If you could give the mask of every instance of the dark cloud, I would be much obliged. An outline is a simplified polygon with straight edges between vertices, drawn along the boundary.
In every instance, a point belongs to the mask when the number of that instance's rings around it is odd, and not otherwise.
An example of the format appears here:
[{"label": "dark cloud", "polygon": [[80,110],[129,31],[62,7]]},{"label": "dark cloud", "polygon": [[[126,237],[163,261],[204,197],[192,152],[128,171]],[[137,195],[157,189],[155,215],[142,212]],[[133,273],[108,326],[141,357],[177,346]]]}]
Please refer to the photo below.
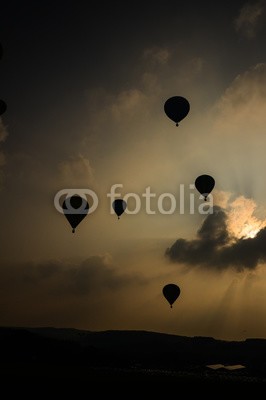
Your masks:
[{"label": "dark cloud", "polygon": [[259,1],[254,4],[245,4],[241,9],[239,15],[235,21],[235,27],[236,31],[240,33],[245,37],[249,39],[255,38],[258,29],[261,25],[264,20],[265,22],[265,1]]},{"label": "dark cloud", "polygon": [[1,278],[1,282],[0,286],[3,291],[9,290],[22,291],[42,290],[57,295],[67,294],[77,296],[88,295],[96,291],[99,293],[102,291],[119,289],[129,284],[137,278],[129,275],[118,273],[116,268],[107,256],[92,256],[79,263],[69,262],[50,261],[43,263],[36,264],[32,263],[28,263],[6,267],[2,266],[0,272]]},{"label": "dark cloud", "polygon": [[129,316],[130,308],[134,310],[134,302],[138,303],[139,297],[135,295],[141,284],[147,284],[147,280],[139,277],[133,273],[126,272],[115,265],[109,255],[104,256],[96,255],[80,261],[62,260],[55,260],[37,263],[21,263],[0,265],[0,325],[5,326],[46,326],[71,327],[94,330],[105,329],[119,329],[122,320],[129,318],[130,323],[132,322]]},{"label": "dark cloud", "polygon": [[69,287],[70,291],[80,295],[89,293],[95,291],[99,292],[104,289],[104,290],[109,289],[114,290],[123,287],[131,282],[132,277],[125,275],[120,275],[115,271],[115,267],[106,261],[105,257],[97,256],[92,256],[84,261],[76,268],[72,268],[68,271],[67,276],[67,280]]},{"label": "dark cloud", "polygon": [[244,269],[255,269],[258,264],[266,261],[266,228],[261,229],[254,238],[243,238],[237,239],[230,236],[227,229],[227,215],[225,211],[219,207],[215,206],[212,213],[207,216],[197,234],[197,239],[193,240],[179,239],[169,248],[167,249],[165,254],[172,262],[181,263],[191,266],[201,266],[213,268],[220,270],[232,267],[240,271]]}]

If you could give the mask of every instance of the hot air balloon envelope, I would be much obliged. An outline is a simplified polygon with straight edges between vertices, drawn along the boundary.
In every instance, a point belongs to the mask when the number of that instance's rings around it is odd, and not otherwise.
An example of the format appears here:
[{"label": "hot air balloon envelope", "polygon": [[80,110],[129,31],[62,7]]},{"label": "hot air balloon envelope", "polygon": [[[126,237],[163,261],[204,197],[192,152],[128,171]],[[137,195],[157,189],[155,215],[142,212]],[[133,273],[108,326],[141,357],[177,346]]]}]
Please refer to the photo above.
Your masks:
[{"label": "hot air balloon envelope", "polygon": [[63,210],[65,216],[72,228],[72,232],[74,233],[76,228],[79,224],[86,216],[88,213],[89,209],[89,205],[86,199],[78,195],[74,195],[70,197],[67,197],[64,201],[62,206]]},{"label": "hot air balloon envelope", "polygon": [[180,290],[179,286],[176,285],[171,283],[164,286],[163,290],[163,294],[166,299],[169,303],[172,309],[172,304],[174,303],[179,296],[180,294]]},{"label": "hot air balloon envelope", "polygon": [[119,219],[121,215],[122,215],[126,208],[127,207],[127,203],[122,199],[115,199],[112,204],[112,206],[115,212]]},{"label": "hot air balloon envelope", "polygon": [[197,177],[195,181],[195,186],[196,188],[203,197],[204,195],[205,202],[207,199],[208,194],[210,194],[213,189],[215,185],[215,181],[213,177],[209,175],[201,175]]},{"label": "hot air balloon envelope", "polygon": [[164,106],[164,110],[167,116],[176,123],[176,126],[178,126],[179,122],[185,118],[189,112],[190,110],[190,105],[187,99],[181,96],[174,96],[170,98],[165,102]]}]

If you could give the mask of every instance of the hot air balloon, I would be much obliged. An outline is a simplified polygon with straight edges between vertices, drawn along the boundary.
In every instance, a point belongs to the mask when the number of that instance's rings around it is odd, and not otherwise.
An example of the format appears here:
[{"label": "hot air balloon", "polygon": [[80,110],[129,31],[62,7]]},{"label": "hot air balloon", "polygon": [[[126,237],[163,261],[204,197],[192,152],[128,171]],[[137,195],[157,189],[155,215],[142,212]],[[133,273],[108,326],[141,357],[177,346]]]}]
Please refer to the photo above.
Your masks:
[{"label": "hot air balloon", "polygon": [[176,123],[176,126],[178,126],[180,121],[184,119],[187,115],[189,113],[190,107],[188,100],[183,97],[179,96],[175,96],[171,97],[167,100],[166,101],[164,105],[164,110],[167,116]]},{"label": "hot air balloon", "polygon": [[120,217],[123,213],[125,210],[127,206],[127,203],[122,199],[115,199],[112,204],[112,206],[115,212],[118,217],[119,220],[120,218]]},{"label": "hot air balloon", "polygon": [[164,286],[162,291],[164,296],[169,303],[171,308],[173,304],[179,296],[180,294],[180,288],[175,284],[171,283]]},{"label": "hot air balloon", "polygon": [[195,186],[196,188],[203,197],[204,195],[204,200],[207,201],[207,197],[209,193],[210,194],[213,189],[215,185],[215,181],[213,177],[209,175],[201,175],[197,177],[195,181]]},{"label": "hot air balloon", "polygon": [[76,228],[79,224],[86,216],[88,213],[89,209],[89,205],[86,199],[78,195],[74,195],[70,197],[67,197],[64,201],[62,206],[64,213],[64,214],[72,228],[72,232],[74,233]]},{"label": "hot air balloon", "polygon": [[2,100],[0,98],[0,115],[4,114],[5,110],[6,112],[7,107],[6,103]]}]

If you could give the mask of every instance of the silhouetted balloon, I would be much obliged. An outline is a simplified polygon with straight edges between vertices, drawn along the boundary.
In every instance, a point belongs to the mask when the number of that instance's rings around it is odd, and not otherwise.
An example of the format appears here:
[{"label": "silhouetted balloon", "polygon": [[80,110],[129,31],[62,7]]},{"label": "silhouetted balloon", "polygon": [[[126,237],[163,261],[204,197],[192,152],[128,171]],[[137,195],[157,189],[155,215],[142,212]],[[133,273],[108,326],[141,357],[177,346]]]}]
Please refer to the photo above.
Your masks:
[{"label": "silhouetted balloon", "polygon": [[115,212],[118,217],[119,220],[120,218],[120,217],[123,213],[125,210],[127,206],[127,203],[122,199],[115,199],[112,204],[112,206]]},{"label": "silhouetted balloon", "polygon": [[176,300],[179,297],[180,293],[180,288],[175,284],[168,284],[166,285],[165,285],[162,291],[164,296],[169,303],[172,309],[172,305]]},{"label": "silhouetted balloon", "polygon": [[0,115],[4,114],[5,110],[6,112],[7,107],[6,103],[2,100],[0,98]]},{"label": "silhouetted balloon", "polygon": [[89,205],[87,201],[82,197],[78,195],[74,195],[65,199],[62,206],[64,213],[65,216],[70,224],[72,228],[72,232],[74,233],[76,228],[79,224],[86,216],[88,213],[89,209]]},{"label": "silhouetted balloon", "polygon": [[188,100],[183,97],[179,96],[173,96],[166,101],[164,105],[164,110],[167,116],[176,123],[176,126],[178,126],[179,122],[185,118],[189,112],[190,108],[190,104],[189,104]]},{"label": "silhouetted balloon", "polygon": [[213,189],[215,185],[215,181],[213,177],[209,175],[202,175],[198,177],[197,177],[195,181],[195,186],[199,193],[204,196],[204,200],[207,201],[207,197],[208,195]]}]

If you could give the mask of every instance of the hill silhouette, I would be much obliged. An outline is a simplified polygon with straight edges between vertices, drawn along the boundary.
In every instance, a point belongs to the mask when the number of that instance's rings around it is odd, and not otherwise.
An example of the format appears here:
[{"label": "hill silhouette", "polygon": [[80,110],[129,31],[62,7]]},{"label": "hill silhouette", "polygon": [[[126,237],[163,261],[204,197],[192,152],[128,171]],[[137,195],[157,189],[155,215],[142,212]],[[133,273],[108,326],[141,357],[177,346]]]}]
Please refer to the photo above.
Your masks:
[{"label": "hill silhouette", "polygon": [[[243,341],[227,341],[219,340],[209,337],[188,337],[155,332],[139,331],[104,331],[96,332],[73,329],[45,328],[25,328],[3,327],[0,330],[1,377],[45,377],[50,379],[69,378],[80,381],[128,381],[141,380],[145,381],[206,382],[228,382],[266,383],[266,339],[247,339]],[[220,364],[229,368],[211,368],[208,366]],[[234,365],[240,365],[246,368],[234,369]]]}]

